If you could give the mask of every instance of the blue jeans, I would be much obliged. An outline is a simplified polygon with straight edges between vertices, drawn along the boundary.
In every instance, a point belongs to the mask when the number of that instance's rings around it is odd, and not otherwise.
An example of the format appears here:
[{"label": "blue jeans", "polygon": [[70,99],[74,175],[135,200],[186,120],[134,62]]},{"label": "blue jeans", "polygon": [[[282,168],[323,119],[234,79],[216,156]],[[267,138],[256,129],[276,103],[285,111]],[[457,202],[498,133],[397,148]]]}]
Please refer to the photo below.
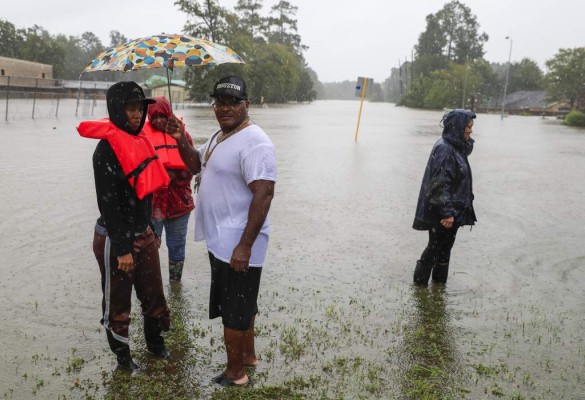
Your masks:
[{"label": "blue jeans", "polygon": [[176,218],[164,220],[160,219],[152,219],[152,223],[154,227],[155,234],[160,238],[162,238],[163,226],[166,233],[166,243],[168,250],[168,256],[170,260],[179,261],[184,261],[185,257],[185,249],[187,230],[189,219],[191,212]]}]

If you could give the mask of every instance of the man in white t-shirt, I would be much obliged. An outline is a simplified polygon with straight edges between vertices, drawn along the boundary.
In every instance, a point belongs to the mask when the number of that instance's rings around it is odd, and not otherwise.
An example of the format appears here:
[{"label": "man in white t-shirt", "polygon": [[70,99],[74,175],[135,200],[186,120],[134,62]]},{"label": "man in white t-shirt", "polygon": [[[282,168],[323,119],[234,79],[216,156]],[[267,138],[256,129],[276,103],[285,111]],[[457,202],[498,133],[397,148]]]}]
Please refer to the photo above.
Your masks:
[{"label": "man in white t-shirt", "polygon": [[215,83],[212,95],[214,99],[213,107],[220,129],[202,146],[195,151],[181,132],[180,121],[170,118],[165,131],[177,140],[181,157],[192,173],[196,174],[196,186],[198,190],[195,211],[195,241],[206,240],[211,265],[210,318],[222,317],[227,355],[227,369],[213,379],[214,383],[222,385],[246,385],[250,381],[243,367],[258,365],[254,343],[254,322],[257,311],[257,299],[262,268],[268,246],[269,226],[268,213],[273,196],[276,177],[276,163],[274,147],[265,132],[250,120],[248,114],[249,104],[245,82],[237,76],[227,76]]}]

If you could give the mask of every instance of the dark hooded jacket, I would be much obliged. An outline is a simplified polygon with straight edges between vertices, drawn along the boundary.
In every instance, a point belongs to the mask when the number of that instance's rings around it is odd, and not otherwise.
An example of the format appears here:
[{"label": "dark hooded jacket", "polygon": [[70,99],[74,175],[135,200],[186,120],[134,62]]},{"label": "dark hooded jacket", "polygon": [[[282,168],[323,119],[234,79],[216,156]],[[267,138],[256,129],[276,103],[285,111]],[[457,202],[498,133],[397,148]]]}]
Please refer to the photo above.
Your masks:
[{"label": "dark hooded jacket", "polygon": [[[98,223],[106,228],[111,242],[112,250],[116,256],[130,254],[135,235],[144,232],[148,227],[150,222],[152,195],[147,196],[140,200],[129,183],[115,154],[107,140],[100,140],[93,155],[93,163],[97,200],[100,216]],[[153,102],[149,99],[146,99],[142,90],[135,82],[119,82],[110,87],[106,95],[107,107],[110,121],[119,128],[131,135],[137,135],[141,131],[146,119],[148,104]],[[141,124],[137,130],[132,130],[124,109],[125,105],[133,101],[142,101],[144,108]]]},{"label": "dark hooded jacket", "polygon": [[473,204],[472,172],[467,158],[473,149],[473,139],[465,140],[464,136],[465,128],[470,120],[476,117],[474,113],[466,110],[457,109],[449,112],[443,119],[444,130],[441,138],[435,143],[427,163],[419,195],[413,227],[418,230],[428,230],[440,224],[440,220],[453,216],[454,220],[453,226],[473,225],[476,220]]}]

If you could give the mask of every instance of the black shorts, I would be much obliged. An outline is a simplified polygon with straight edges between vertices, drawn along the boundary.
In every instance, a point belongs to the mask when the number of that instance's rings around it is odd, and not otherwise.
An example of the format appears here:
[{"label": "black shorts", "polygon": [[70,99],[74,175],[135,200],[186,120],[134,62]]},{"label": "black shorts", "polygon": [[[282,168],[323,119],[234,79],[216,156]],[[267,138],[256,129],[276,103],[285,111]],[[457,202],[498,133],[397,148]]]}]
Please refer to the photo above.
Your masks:
[{"label": "black shorts", "polygon": [[250,267],[247,272],[237,272],[232,269],[229,264],[222,261],[214,257],[210,252],[209,255],[211,270],[211,281],[209,311],[209,318],[213,319],[221,316],[223,325],[228,328],[235,330],[244,331],[249,329],[253,318],[258,313],[257,300],[262,270],[262,267]]}]

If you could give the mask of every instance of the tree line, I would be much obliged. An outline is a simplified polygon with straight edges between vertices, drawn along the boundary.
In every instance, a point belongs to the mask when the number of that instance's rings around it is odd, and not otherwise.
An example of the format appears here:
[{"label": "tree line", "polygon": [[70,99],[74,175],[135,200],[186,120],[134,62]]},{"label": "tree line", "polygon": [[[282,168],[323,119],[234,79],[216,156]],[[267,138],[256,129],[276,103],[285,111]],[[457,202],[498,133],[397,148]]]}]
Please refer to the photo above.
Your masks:
[{"label": "tree line", "polygon": [[[583,85],[585,81],[585,48],[560,49],[556,55],[546,62],[547,74],[543,72],[535,61],[528,58],[509,64],[491,63],[484,59],[484,45],[490,37],[481,31],[476,17],[467,6],[455,0],[445,4],[438,12],[426,16],[426,28],[419,36],[410,60],[399,60],[396,68],[389,68],[390,76],[382,83],[375,82],[368,92],[368,100],[388,101],[411,107],[437,109],[469,106],[470,98],[480,99],[482,105],[497,106],[501,99],[507,73],[509,76],[508,93],[520,90],[546,90],[551,100],[566,101],[576,108],[583,103]],[[213,68],[178,68],[174,70],[174,78],[184,78],[187,82],[191,97],[195,100],[206,100],[216,78],[231,73],[241,75],[248,82],[251,101],[258,103],[265,102],[310,101],[316,99],[353,99],[355,95],[355,81],[320,83],[316,73],[308,66],[303,54],[306,49],[298,32],[296,15],[298,8],[287,1],[279,1],[264,14],[262,0],[239,0],[233,11],[222,7],[217,0],[176,0],[175,5],[190,17],[184,29],[186,33],[224,44],[234,49],[245,60],[246,64],[227,64]],[[85,32],[79,36],[52,35],[39,25],[17,29],[12,23],[0,19],[0,56],[11,57],[53,65],[54,77],[58,79],[78,79],[81,71],[94,57],[106,48],[93,32]],[[154,75],[164,75],[160,70],[142,70],[127,74],[107,72],[84,74],[82,80],[129,80],[143,81]],[[118,31],[110,31],[110,46],[120,45],[128,39]]]},{"label": "tree line", "polygon": [[518,62],[507,64],[490,63],[484,59],[484,45],[489,39],[488,34],[478,31],[480,27],[476,17],[467,6],[455,0],[445,4],[437,13],[426,16],[426,29],[420,35],[410,61],[406,60],[391,71],[391,76],[382,84],[385,94],[385,100],[411,107],[434,109],[462,107],[468,107],[471,99],[480,99],[483,105],[497,106],[502,100],[506,74],[508,74],[507,93],[522,90],[546,90],[551,101],[566,101],[576,108],[583,93],[585,82],[585,48],[560,49],[557,54],[546,62],[547,74],[543,73],[535,61],[525,58]]},{"label": "tree line", "polygon": [[[307,47],[303,44],[297,30],[296,12],[298,8],[287,1],[281,1],[270,9],[267,15],[262,14],[262,0],[239,0],[233,11],[219,5],[218,0],[178,0],[174,4],[190,18],[185,27],[186,33],[231,47],[245,60],[245,64],[225,64],[212,68],[176,68],[173,73],[174,78],[185,78],[192,99],[202,101],[207,100],[213,84],[219,77],[229,74],[241,75],[247,82],[250,101],[257,103],[265,102],[278,103],[293,101],[303,102],[315,100],[316,96],[313,82],[319,81],[315,72],[308,67],[303,54]],[[53,35],[37,24],[30,28],[17,28],[9,21],[0,20],[0,56],[15,58],[53,65],[53,75],[55,79],[78,79],[85,66],[106,48],[93,32],[85,32],[79,36]],[[163,75],[162,70],[150,70],[134,71],[128,74],[107,72],[84,74],[83,80],[128,80],[143,81],[154,75]],[[129,40],[118,31],[110,31],[110,46],[116,46]]]},{"label": "tree line", "polygon": [[213,84],[219,77],[229,74],[236,74],[241,76],[247,81],[250,100],[255,103],[281,103],[289,101],[305,102],[314,100],[316,96],[313,81],[317,81],[316,73],[309,68],[303,55],[307,47],[303,44],[297,29],[296,15],[298,8],[287,1],[281,1],[271,7],[267,14],[263,14],[262,0],[239,0],[233,11],[222,7],[217,0],[178,0],[174,3],[190,17],[184,29],[188,34],[224,44],[232,48],[245,60],[246,64],[223,64],[213,69],[191,68],[186,70],[185,75],[192,98],[198,100],[207,99]]},{"label": "tree line", "polygon": [[[11,22],[0,19],[0,56],[13,58],[53,65],[53,78],[58,79],[75,80],[79,78],[81,72],[89,62],[106,48],[95,34],[89,31],[77,36],[58,34],[53,36],[44,28],[38,25],[27,28],[17,28]],[[116,80],[117,75],[106,73],[99,73],[95,75],[84,75],[84,79],[93,80]],[[128,40],[117,31],[110,31],[110,46],[118,45]]]}]

